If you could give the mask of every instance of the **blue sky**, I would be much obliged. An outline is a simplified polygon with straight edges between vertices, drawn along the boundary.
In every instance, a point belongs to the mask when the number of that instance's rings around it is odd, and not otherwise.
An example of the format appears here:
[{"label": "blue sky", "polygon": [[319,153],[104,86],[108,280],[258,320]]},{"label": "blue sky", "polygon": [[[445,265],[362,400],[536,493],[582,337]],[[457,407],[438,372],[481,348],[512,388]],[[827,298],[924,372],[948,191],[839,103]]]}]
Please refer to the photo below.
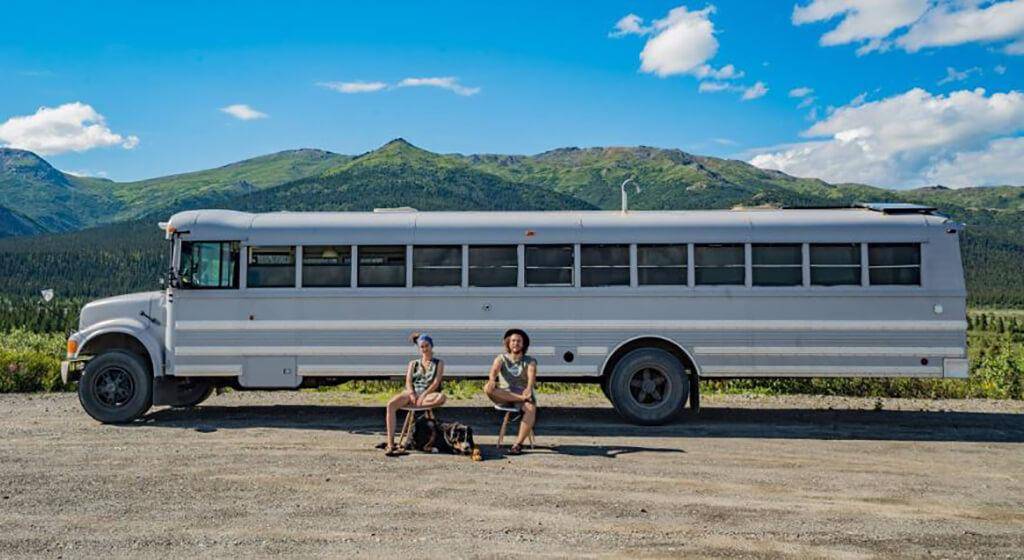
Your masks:
[{"label": "blue sky", "polygon": [[[279,150],[310,146],[348,154],[366,152],[397,136],[437,152],[535,153],[562,146],[651,145],[709,155],[737,157],[795,174],[900,187],[942,182],[960,186],[1024,181],[1019,156],[1024,156],[1024,103],[1019,38],[1024,36],[1023,2],[895,0],[881,12],[862,0],[675,2],[482,3],[362,2],[113,3],[14,3],[4,6],[5,27],[0,37],[0,144],[34,149],[63,170],[129,180],[211,167]],[[969,17],[996,20],[1002,28],[950,38],[949,26]],[[341,83],[378,83],[376,91],[343,94]],[[432,79],[417,87],[398,87],[409,79]]]}]

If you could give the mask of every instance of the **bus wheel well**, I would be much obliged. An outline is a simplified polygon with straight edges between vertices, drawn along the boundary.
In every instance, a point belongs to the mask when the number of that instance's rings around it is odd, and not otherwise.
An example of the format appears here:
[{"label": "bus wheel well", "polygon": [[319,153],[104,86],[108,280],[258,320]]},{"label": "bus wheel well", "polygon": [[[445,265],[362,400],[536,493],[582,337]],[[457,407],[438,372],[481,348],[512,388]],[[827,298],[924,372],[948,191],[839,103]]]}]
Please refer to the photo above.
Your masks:
[{"label": "bus wheel well", "polygon": [[86,345],[79,353],[93,356],[97,356],[111,350],[118,350],[127,351],[137,355],[143,359],[142,360],[150,374],[152,374],[152,364],[151,357],[143,344],[135,337],[125,333],[115,332],[110,332],[98,336],[88,341]]},{"label": "bus wheel well", "polygon": [[668,352],[677,358],[690,376],[696,375],[697,371],[696,365],[692,358],[676,343],[662,338],[654,337],[644,337],[629,341],[616,349],[606,362],[602,372],[602,379],[608,379],[620,360],[632,351],[641,348],[657,348]]}]

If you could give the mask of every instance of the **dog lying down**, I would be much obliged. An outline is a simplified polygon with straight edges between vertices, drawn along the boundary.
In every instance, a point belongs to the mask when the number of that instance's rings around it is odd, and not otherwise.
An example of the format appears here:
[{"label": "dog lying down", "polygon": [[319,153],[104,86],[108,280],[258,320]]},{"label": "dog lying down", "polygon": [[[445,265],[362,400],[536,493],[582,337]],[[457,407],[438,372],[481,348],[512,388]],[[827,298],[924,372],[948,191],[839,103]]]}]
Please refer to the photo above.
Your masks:
[{"label": "dog lying down", "polygon": [[409,449],[430,453],[439,453],[469,456],[475,461],[482,460],[481,450],[474,443],[472,427],[456,422],[443,422],[439,420],[428,418],[424,415],[416,418],[408,444]]},{"label": "dog lying down", "polygon": [[480,449],[474,444],[472,428],[464,424],[456,422],[445,422],[421,416],[415,420],[411,437],[411,443],[413,448],[420,451],[432,453],[441,453],[472,456],[475,461],[480,459]]}]

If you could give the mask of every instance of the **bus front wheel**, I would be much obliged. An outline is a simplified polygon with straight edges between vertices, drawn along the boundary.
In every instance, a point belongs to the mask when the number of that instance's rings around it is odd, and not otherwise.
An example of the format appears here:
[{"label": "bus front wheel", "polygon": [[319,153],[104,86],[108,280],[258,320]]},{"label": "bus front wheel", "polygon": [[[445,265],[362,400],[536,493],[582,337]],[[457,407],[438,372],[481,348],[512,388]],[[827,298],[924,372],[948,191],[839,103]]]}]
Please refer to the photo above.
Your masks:
[{"label": "bus front wheel", "polygon": [[607,382],[608,392],[615,410],[628,421],[643,425],[659,425],[672,421],[682,412],[690,391],[690,381],[682,363],[669,352],[656,348],[640,348],[630,352],[618,361]]},{"label": "bus front wheel", "polygon": [[89,361],[79,382],[78,392],[80,401],[85,411],[93,418],[102,423],[128,423],[142,416],[152,405],[152,378],[141,358],[134,354],[124,351],[111,351],[98,355]]}]

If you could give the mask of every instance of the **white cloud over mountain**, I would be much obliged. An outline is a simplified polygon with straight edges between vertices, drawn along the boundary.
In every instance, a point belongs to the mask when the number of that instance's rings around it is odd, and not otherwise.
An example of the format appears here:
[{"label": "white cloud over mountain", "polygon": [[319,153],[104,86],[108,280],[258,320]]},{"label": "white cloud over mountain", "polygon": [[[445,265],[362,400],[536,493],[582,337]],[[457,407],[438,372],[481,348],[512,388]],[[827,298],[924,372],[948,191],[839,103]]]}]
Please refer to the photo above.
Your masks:
[{"label": "white cloud over mountain", "polygon": [[830,182],[858,182],[890,187],[913,187],[939,183],[953,188],[998,183],[1024,184],[1024,163],[1024,139],[1015,136],[1024,130],[1024,93],[1013,91],[988,95],[984,89],[964,90],[938,96],[917,87],[901,94],[862,104],[851,103],[835,110],[803,132],[802,136],[813,140],[756,152],[750,162],[758,167],[774,169],[798,176],[819,177]]},{"label": "white cloud over mountain", "polygon": [[820,45],[829,46],[859,43],[858,54],[887,50],[896,47],[912,52],[931,47],[945,47],[970,43],[1005,43],[1004,51],[1010,54],[1024,54],[1024,0],[813,0],[807,4],[794,6],[791,22],[798,25],[838,20],[838,24],[820,37]]},{"label": "white cloud over mountain", "polygon": [[0,124],[0,145],[32,151],[41,155],[54,155],[69,152],[81,152],[100,147],[119,146],[125,149],[132,149],[138,145],[139,138],[133,135],[123,136],[112,131],[107,125],[104,117],[88,104],[73,102],[54,107],[41,107],[32,115],[12,117]]}]

